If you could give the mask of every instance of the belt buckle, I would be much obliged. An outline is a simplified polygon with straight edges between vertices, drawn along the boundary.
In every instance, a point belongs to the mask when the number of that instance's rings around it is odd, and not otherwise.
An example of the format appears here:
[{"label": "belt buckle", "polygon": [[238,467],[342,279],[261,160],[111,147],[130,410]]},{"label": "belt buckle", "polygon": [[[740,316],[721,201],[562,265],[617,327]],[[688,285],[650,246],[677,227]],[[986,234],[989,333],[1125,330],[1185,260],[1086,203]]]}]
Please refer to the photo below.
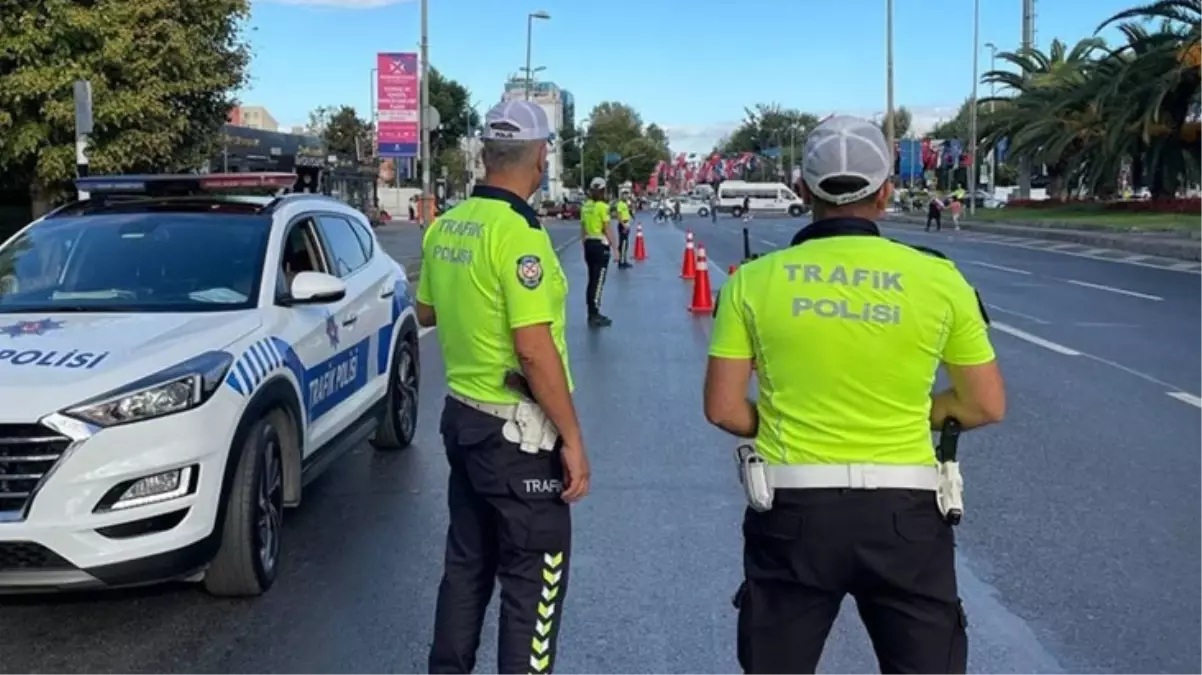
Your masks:
[{"label": "belt buckle", "polygon": [[874,490],[879,488],[880,482],[877,474],[876,467],[864,464],[853,464],[848,466],[849,472],[849,481],[851,489],[859,489]]}]

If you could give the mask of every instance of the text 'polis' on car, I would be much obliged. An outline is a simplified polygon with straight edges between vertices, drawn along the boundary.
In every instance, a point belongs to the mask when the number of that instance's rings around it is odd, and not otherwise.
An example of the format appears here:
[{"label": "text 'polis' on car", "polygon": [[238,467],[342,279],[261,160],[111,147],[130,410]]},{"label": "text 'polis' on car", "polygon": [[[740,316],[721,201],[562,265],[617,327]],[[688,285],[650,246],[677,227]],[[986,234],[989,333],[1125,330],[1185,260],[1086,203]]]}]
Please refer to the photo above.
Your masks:
[{"label": "text 'polis' on car", "polygon": [[418,407],[418,331],[406,269],[383,252],[365,216],[342,202],[319,195],[292,193],[294,174],[237,174],[88,177],[76,184],[89,197],[66,205],[33,222],[0,246],[0,592],[29,592],[127,585],[199,577],[210,593],[226,596],[258,595],[271,586],[280,568],[283,510],[300,504],[305,483],[341,453],[367,440],[382,449],[401,449],[413,441]]}]

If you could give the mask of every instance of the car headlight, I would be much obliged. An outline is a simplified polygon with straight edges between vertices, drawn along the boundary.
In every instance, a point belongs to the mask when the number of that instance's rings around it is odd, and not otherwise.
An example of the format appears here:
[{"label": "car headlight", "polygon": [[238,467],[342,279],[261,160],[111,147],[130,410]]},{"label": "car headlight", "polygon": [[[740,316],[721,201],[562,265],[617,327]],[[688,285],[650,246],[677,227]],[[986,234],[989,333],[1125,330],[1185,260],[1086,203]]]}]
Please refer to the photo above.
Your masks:
[{"label": "car headlight", "polygon": [[219,387],[234,360],[231,354],[216,351],[206,353],[170,368],[69,408],[62,414],[102,427],[108,427],[160,417],[192,409],[206,402]]}]

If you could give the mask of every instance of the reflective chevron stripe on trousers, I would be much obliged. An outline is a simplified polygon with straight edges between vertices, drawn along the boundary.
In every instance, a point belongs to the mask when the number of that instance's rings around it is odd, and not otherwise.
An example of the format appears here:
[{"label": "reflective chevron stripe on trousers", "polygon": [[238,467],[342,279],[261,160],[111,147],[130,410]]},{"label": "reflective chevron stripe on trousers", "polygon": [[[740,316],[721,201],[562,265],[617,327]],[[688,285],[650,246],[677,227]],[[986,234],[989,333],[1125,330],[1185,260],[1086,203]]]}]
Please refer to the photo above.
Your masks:
[{"label": "reflective chevron stripe on trousers", "polygon": [[528,455],[503,438],[501,421],[448,397],[441,424],[449,466],[448,505],[450,513],[443,578],[440,584],[429,664],[430,673],[468,673],[474,670],[486,608],[493,594],[495,579],[501,580],[497,673],[549,673],[553,670],[568,580],[571,538],[571,508],[562,501],[562,466],[559,450]]}]

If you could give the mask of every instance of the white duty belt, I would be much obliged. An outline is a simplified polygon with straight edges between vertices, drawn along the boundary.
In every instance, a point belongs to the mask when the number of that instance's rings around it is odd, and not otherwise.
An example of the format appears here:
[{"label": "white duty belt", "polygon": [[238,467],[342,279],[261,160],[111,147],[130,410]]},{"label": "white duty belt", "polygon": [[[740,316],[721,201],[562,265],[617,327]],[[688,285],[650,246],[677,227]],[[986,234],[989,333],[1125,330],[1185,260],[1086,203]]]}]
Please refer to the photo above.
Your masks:
[{"label": "white duty belt", "polygon": [[937,466],[866,464],[847,464],[843,465],[765,465],[767,480],[772,489],[817,489],[830,488],[845,489],[905,489],[938,491],[939,475]]},{"label": "white duty belt", "polygon": [[521,451],[531,454],[554,449],[559,438],[557,429],[537,403],[527,401],[511,404],[501,404],[482,402],[451,392],[448,395],[455,400],[473,409],[504,421],[502,432],[507,441],[517,444]]}]

